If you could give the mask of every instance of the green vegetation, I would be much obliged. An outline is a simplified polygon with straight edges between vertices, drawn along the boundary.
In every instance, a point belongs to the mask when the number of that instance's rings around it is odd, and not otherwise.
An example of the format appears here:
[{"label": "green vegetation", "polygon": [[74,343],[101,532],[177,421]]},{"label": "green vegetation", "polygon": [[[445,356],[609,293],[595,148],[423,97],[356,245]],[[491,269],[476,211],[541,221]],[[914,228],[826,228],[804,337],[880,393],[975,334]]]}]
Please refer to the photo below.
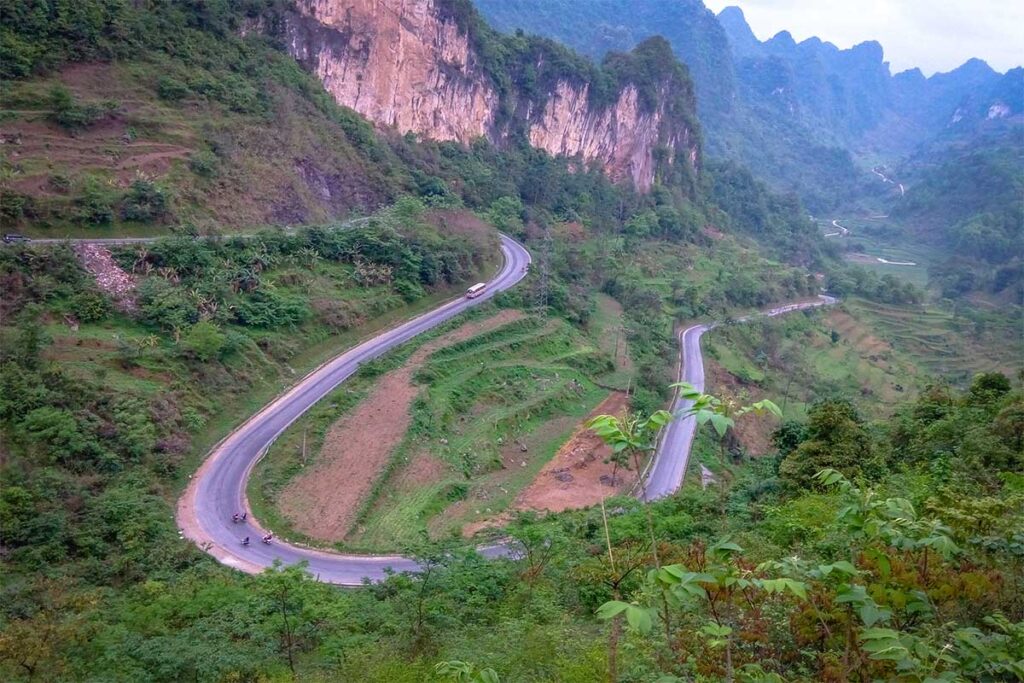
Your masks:
[{"label": "green vegetation", "polygon": [[653,112],[661,103],[667,116],[698,136],[699,126],[696,117],[696,99],[687,68],[676,59],[668,42],[660,37],[654,37],[601,57],[600,66],[550,39],[518,32],[508,37],[490,29],[469,0],[444,0],[440,5],[442,16],[451,18],[469,35],[483,66],[503,99],[499,110],[508,117],[519,104],[512,101],[512,95],[517,92],[536,108],[543,108],[548,96],[560,81],[588,87],[588,97],[591,104],[598,107],[613,105],[623,89],[630,84],[638,90],[640,106],[647,112]]},{"label": "green vegetation", "polygon": [[[361,508],[342,547],[369,550],[396,550],[415,544],[423,533],[435,538],[458,537],[466,524],[491,517],[503,511],[546,463],[580,421],[608,392],[592,382],[592,378],[612,368],[609,359],[563,321],[529,316],[432,352],[414,378],[420,389],[411,411],[412,423]],[[286,431],[257,468],[250,486],[258,510],[269,510],[276,529],[292,537],[287,520],[272,509],[278,494],[293,476],[315,462],[328,427],[365,397],[367,384],[387,370],[400,366],[416,347],[442,333],[438,331],[407,345],[362,371],[356,383],[338,389],[317,408]],[[437,459],[442,465],[435,474],[422,481],[406,482],[402,474],[419,458]],[[300,463],[303,441],[308,455],[305,463]]]},{"label": "green vegetation", "polygon": [[[613,184],[595,169],[571,169],[568,162],[531,149],[517,132],[500,152],[481,139],[470,146],[415,141],[413,137],[377,132],[354,112],[336,105],[317,80],[281,50],[284,4],[271,0],[146,5],[88,0],[79,3],[19,2],[2,16],[2,62],[13,69],[0,90],[0,105],[5,111],[5,132],[19,148],[17,156],[3,159],[3,217],[31,232],[63,236],[109,226],[120,232],[184,223],[205,232],[250,225],[315,223],[367,212],[410,192],[436,204],[464,204],[484,212],[498,199],[519,197],[541,213],[613,227],[653,203]],[[467,2],[443,4],[470,32],[502,99],[502,112],[512,121],[514,107],[532,100],[541,105],[555,79],[592,84],[588,92],[603,105],[628,83],[638,87],[643,107],[652,106],[656,86],[671,94],[665,114],[688,129],[699,146],[699,126],[694,117],[692,87],[684,70],[661,42],[653,41],[629,55],[618,55],[601,69],[549,41],[522,36],[506,39],[486,28]],[[695,197],[697,180],[686,163],[668,165],[660,154],[658,182],[669,189],[658,202],[672,205]],[[57,150],[39,125],[52,119],[62,136]],[[114,58],[117,62],[74,64],[79,61]],[[128,168],[140,169],[141,179],[124,172]],[[258,23],[266,30],[239,32]]]},{"label": "green vegetation", "polygon": [[[529,147],[515,134],[506,146],[425,142],[379,130],[340,106],[280,48],[282,1],[13,0],[0,16],[0,117],[4,122],[0,209],[4,223],[35,236],[172,234],[162,241],[116,246],[111,259],[84,246],[15,244],[0,248],[0,563],[0,678],[7,680],[595,681],[612,680],[1009,680],[1022,675],[1023,412],[1018,370],[1020,330],[979,306],[922,307],[919,289],[839,263],[795,199],[775,197],[743,169],[726,163],[704,163],[699,177],[662,165],[647,196]],[[526,241],[536,258],[527,281],[495,302],[528,317],[433,352],[417,372],[412,424],[360,515],[347,547],[403,547],[425,570],[350,592],[318,584],[298,566],[241,575],[181,539],[172,519],[176,495],[212,444],[305,372],[374,331],[444,300],[494,269],[495,235],[477,216]],[[854,298],[842,310],[722,327],[708,338],[709,354],[741,384],[704,414],[686,487],[651,506],[623,496],[594,509],[515,518],[504,532],[521,555],[489,561],[456,537],[463,525],[505,508],[610,388],[630,387],[634,419],[603,425],[606,439],[624,438],[620,464],[636,468],[659,424],[676,362],[676,325],[698,319],[726,319],[780,301],[816,295],[823,285]],[[651,39],[596,66],[545,39],[491,32],[466,1],[444,0],[440,8],[467,30],[502,100],[501,124],[514,122],[517,105],[541,105],[556,78],[589,84],[593,104],[607,104],[629,83],[649,111],[656,85],[669,84],[668,113],[696,134],[693,86],[663,40]],[[995,204],[954,166],[939,169],[971,195],[937,246],[960,249],[978,278],[964,289],[940,272],[936,281],[948,297],[979,291],[1008,301],[1015,279],[1012,157],[979,151],[968,168],[994,177]],[[369,365],[285,434],[251,483],[257,515],[278,529],[273,499],[303,465],[301,440],[314,458],[328,425],[360,403],[382,373],[398,367],[429,335]],[[848,156],[791,125],[781,109],[742,144],[764,153],[763,170],[802,168],[797,185],[817,184],[822,205],[851,170]],[[734,440],[756,420],[728,421],[775,398],[786,416],[762,459],[746,459]],[[384,485],[422,456],[440,463],[439,475],[392,495]],[[950,184],[923,178],[919,204],[908,198],[906,226],[945,202]],[[696,41],[701,72],[727,57]],[[699,465],[713,469],[718,486],[702,489]],[[620,340],[629,358],[612,363]]]},{"label": "green vegetation", "polygon": [[[80,575],[73,584],[41,576],[17,585],[20,609],[5,611],[0,660],[7,676],[61,678],[140,676],[154,680],[297,675],[303,679],[420,680],[434,673],[493,669],[502,680],[592,681],[604,677],[612,651],[619,675],[644,678],[667,674],[716,680],[731,675],[737,680],[810,680],[861,673],[886,679],[901,671],[933,671],[952,681],[1007,674],[1020,658],[1020,566],[1022,397],[1002,375],[980,376],[965,395],[938,385],[885,422],[867,425],[840,404],[816,406],[807,427],[798,426],[778,441],[781,455],[736,468],[723,490],[711,494],[693,483],[677,496],[646,507],[622,498],[601,509],[566,513],[540,521],[526,517],[509,528],[510,537],[526,550],[521,559],[486,561],[462,550],[418,548],[417,555],[431,570],[418,576],[399,576],[364,590],[344,592],[315,583],[297,567],[252,578],[231,572],[174,540],[171,525],[145,511],[162,509],[159,497],[132,504],[131,477],[87,509],[91,527],[106,519],[118,549],[101,565],[105,576],[114,571],[125,588],[97,593],[88,587],[96,574]],[[792,480],[788,471],[826,437],[843,453],[851,440],[869,450],[876,465],[855,485],[837,473]],[[43,521],[33,506],[30,490],[17,484],[3,490],[4,536],[19,542]],[[488,345],[469,342],[434,361],[452,361],[471,348],[484,353]],[[829,410],[854,427],[839,431],[825,427]],[[653,530],[660,569],[651,563]],[[124,557],[128,546],[147,553]],[[170,552],[153,554],[153,542]]]},{"label": "green vegetation", "polygon": [[[391,542],[409,543],[424,529],[434,536],[460,536],[463,525],[501,513],[553,455],[582,418],[608,393],[593,384],[591,377],[609,369],[611,363],[563,322],[545,324],[542,320],[528,319],[435,352],[417,374],[416,381],[426,387],[414,404],[411,429],[395,454],[399,464],[410,461],[417,453],[430,452],[447,464],[446,474],[408,498],[402,492],[386,493],[381,489],[376,499],[369,502],[357,542],[375,547]],[[521,444],[530,444],[525,454]]]},{"label": "green vegetation", "polygon": [[903,222],[915,237],[940,248],[943,255],[928,271],[933,285],[946,298],[954,299],[977,291],[1013,305],[1019,305],[1024,284],[1024,199],[1024,177],[1022,132],[1019,128],[1003,138],[976,144],[966,149],[950,148],[917,162],[918,174],[904,201],[893,208],[893,217]]},{"label": "green vegetation", "polygon": [[1017,329],[1001,316],[976,310],[960,309],[957,316],[931,306],[893,306],[852,298],[837,308],[721,326],[706,335],[703,344],[708,360],[731,375],[731,379],[716,375],[709,388],[741,398],[767,396],[776,398],[788,417],[802,418],[814,400],[847,398],[869,417],[880,417],[937,378],[966,387],[976,373],[997,371],[1013,374],[1019,369],[1023,350]]},{"label": "green vegetation", "polygon": [[[202,435],[208,426],[217,435],[258,401],[277,391],[318,357],[345,343],[344,332],[366,324],[431,293],[435,300],[477,277],[493,254],[493,243],[484,236],[443,234],[399,207],[373,218],[365,228],[314,228],[290,234],[270,232],[226,241],[174,239],[121,248],[117,256],[139,281],[135,297],[119,304],[133,315],[114,309],[66,246],[20,246],[0,250],[0,274],[5,284],[2,371],[6,486],[17,489],[22,510],[34,509],[34,518],[4,528],[9,560],[24,571],[38,571],[53,563],[70,580],[124,581],[144,575],[151,544],[173,532],[161,493],[170,493],[186,458],[202,455],[210,444]],[[111,531],[95,531],[91,515],[102,512],[92,506],[123,497],[122,515],[144,510],[137,531],[113,531],[126,517],[111,519]],[[138,549],[112,562],[125,533],[139,534]],[[360,279],[361,269],[387,274],[387,280]]]},{"label": "green vegetation", "polygon": [[[748,61],[726,29],[702,3],[688,0],[648,0],[639,5],[628,0],[591,0],[583,4],[566,0],[481,0],[477,3],[485,17],[506,34],[523,30],[551,37],[599,61],[609,53],[624,53],[654,36],[665,39],[694,78],[699,115],[707,138],[709,156],[743,163],[779,192],[796,193],[813,212],[826,211],[860,190],[864,179],[841,144],[847,131],[837,131],[863,112],[844,97],[835,102],[833,93],[817,74],[836,67],[827,59],[820,63],[810,55],[801,55],[809,64],[805,73],[780,58]],[[846,72],[837,74],[845,86],[850,78]]]}]

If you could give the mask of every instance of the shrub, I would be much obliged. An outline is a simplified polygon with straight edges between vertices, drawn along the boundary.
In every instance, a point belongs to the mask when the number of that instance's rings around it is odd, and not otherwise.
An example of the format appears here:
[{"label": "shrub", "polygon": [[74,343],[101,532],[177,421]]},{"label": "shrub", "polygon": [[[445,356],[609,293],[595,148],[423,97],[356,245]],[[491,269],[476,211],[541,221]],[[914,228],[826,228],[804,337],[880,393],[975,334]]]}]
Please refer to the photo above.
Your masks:
[{"label": "shrub", "polygon": [[133,182],[128,193],[124,198],[121,210],[122,218],[127,221],[150,222],[162,219],[168,214],[169,203],[166,191],[151,180],[140,178]]},{"label": "shrub", "polygon": [[55,173],[50,175],[48,182],[49,188],[57,192],[64,193],[70,192],[72,185],[72,181],[70,177],[61,173]]},{"label": "shrub", "polygon": [[214,323],[207,321],[200,321],[191,327],[181,340],[181,345],[187,354],[201,361],[207,361],[220,356],[225,347],[226,337]]},{"label": "shrub", "polygon": [[81,104],[77,101],[69,90],[62,85],[56,85],[50,90],[49,97],[52,110],[50,115],[52,120],[62,127],[71,130],[79,130],[89,127],[101,119],[104,115],[104,108],[94,103]]},{"label": "shrub", "polygon": [[260,289],[252,293],[237,305],[235,312],[237,321],[242,324],[255,327],[270,328],[300,324],[310,317],[310,310],[304,301],[296,297],[288,296],[269,289]]},{"label": "shrub", "polygon": [[212,178],[219,175],[219,159],[216,155],[209,151],[198,151],[189,156],[189,167],[192,172],[201,177],[206,178]]},{"label": "shrub", "polygon": [[0,217],[6,221],[11,222],[16,222],[20,220],[27,214],[32,213],[34,201],[31,197],[15,192],[5,191],[0,193]]},{"label": "shrub", "polygon": [[93,177],[86,181],[82,195],[75,200],[77,208],[74,218],[77,222],[99,225],[105,225],[110,223],[114,217],[113,207],[116,199],[112,191],[104,187],[102,183]]},{"label": "shrub", "polygon": [[188,298],[185,293],[162,278],[152,277],[144,280],[138,289],[138,296],[142,318],[146,322],[171,330],[183,328],[197,321],[198,313],[195,303]]},{"label": "shrub", "polygon": [[191,92],[187,84],[172,77],[168,76],[162,76],[157,83],[157,94],[162,99],[170,101],[178,101],[188,96]]},{"label": "shrub", "polygon": [[94,322],[104,319],[111,311],[110,303],[100,292],[93,290],[87,290],[78,293],[69,301],[69,310],[77,319],[83,322]]}]

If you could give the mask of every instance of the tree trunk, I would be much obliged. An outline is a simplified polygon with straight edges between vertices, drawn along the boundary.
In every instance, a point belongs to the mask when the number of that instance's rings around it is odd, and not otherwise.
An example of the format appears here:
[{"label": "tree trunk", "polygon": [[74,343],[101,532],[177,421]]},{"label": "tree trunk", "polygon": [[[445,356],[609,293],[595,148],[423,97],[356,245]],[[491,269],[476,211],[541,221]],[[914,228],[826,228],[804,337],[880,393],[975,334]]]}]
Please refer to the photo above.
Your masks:
[{"label": "tree trunk", "polygon": [[[608,649],[608,669],[609,683],[618,683],[617,651],[622,629],[622,615],[618,614],[612,620],[609,636]],[[621,594],[617,587],[613,592],[613,596],[615,600],[621,600]]]}]

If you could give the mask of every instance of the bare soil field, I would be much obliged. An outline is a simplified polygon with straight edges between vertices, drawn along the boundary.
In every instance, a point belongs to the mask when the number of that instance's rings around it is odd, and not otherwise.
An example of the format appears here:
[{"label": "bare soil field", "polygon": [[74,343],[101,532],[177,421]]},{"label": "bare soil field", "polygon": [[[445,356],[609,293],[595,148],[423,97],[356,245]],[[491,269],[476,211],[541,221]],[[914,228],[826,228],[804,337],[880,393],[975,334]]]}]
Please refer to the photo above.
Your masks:
[{"label": "bare soil field", "polygon": [[393,451],[401,441],[411,421],[410,409],[419,390],[413,382],[413,376],[431,354],[439,349],[494,329],[522,317],[521,312],[508,310],[481,321],[466,324],[451,332],[420,347],[403,366],[384,375],[367,398],[350,414],[337,421],[329,430],[314,464],[291,482],[278,498],[281,511],[290,521],[295,529],[313,538],[334,542],[343,540],[349,532],[362,500],[368,495],[387,464]]},{"label": "bare soil field", "polygon": [[[764,391],[754,386],[743,384],[712,358],[705,357],[705,367],[707,375],[707,387],[710,392],[720,397],[742,397],[743,402],[750,403],[769,398]],[[778,426],[778,421],[774,419],[746,416],[750,419],[738,419],[734,431],[739,442],[751,456],[762,456],[772,451],[771,435]]]},{"label": "bare soil field", "polygon": [[599,414],[622,415],[628,406],[628,398],[624,392],[613,392],[593,410],[551,460],[543,467],[535,478],[519,495],[509,510],[493,518],[467,524],[463,529],[463,536],[470,537],[482,529],[498,527],[507,523],[517,511],[555,512],[586,507],[600,503],[604,498],[628,491],[636,481],[637,472],[619,469],[612,482],[613,465],[603,462],[611,453],[611,449],[585,427],[585,422]]}]

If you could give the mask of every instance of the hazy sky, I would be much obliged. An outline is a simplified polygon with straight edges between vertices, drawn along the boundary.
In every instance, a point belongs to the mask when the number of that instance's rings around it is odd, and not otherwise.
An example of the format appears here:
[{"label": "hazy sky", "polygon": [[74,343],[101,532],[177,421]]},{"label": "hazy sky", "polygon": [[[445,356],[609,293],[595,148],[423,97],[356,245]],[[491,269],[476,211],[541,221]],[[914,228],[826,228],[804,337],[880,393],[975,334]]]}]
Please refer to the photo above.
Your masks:
[{"label": "hazy sky", "polygon": [[844,49],[871,38],[881,43],[894,73],[917,66],[929,76],[934,72],[952,70],[971,57],[980,57],[1000,72],[1024,63],[1024,3],[1020,0],[705,0],[705,4],[716,13],[730,4],[741,7],[756,36],[763,41],[783,30],[788,30],[798,42],[815,35]]}]

